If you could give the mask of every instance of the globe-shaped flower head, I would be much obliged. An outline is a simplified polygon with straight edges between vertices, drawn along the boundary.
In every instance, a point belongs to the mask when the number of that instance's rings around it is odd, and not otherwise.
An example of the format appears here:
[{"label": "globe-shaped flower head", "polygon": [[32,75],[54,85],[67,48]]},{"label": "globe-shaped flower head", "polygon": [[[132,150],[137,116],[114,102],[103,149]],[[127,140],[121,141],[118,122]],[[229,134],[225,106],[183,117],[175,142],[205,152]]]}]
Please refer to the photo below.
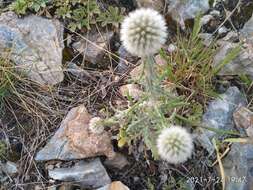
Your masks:
[{"label": "globe-shaped flower head", "polygon": [[102,120],[100,117],[92,117],[94,118],[90,119],[89,124],[89,130],[93,133],[101,134],[104,130],[104,126],[101,124]]},{"label": "globe-shaped flower head", "polygon": [[193,149],[193,144],[191,135],[183,128],[178,126],[172,126],[170,127],[165,129],[161,131],[160,135],[158,136],[157,143],[158,152],[162,159],[163,159],[173,164],[177,164],[185,162],[191,156]]},{"label": "globe-shaped flower head", "polygon": [[142,8],[134,11],[130,13],[128,17],[125,18],[122,24],[121,29],[121,40],[124,46],[131,54],[143,57],[152,55],[157,52],[166,41],[167,33],[167,29],[165,21],[162,15],[161,15],[156,11],[152,9],[146,8]]}]

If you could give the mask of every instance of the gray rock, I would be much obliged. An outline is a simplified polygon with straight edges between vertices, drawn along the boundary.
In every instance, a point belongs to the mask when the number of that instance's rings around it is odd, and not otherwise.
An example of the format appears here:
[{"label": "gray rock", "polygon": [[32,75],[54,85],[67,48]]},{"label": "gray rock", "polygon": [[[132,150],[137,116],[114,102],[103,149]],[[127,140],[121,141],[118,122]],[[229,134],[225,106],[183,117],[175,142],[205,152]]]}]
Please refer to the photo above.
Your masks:
[{"label": "gray rock", "polygon": [[173,18],[177,21],[184,27],[184,22],[185,20],[195,18],[196,15],[200,13],[198,12],[206,12],[209,8],[209,1],[207,0],[183,0],[185,1],[179,0],[166,0],[166,1],[168,5],[168,13],[170,13]]},{"label": "gray rock", "polygon": [[[245,24],[243,28],[240,32],[240,38],[246,43],[244,43],[238,56],[228,64],[225,65],[222,69],[219,74],[222,75],[243,75],[241,74],[248,75],[252,80],[253,78],[253,27],[253,17],[251,17],[251,19]],[[214,64],[217,64],[216,65],[221,62],[232,49],[239,45],[238,43],[232,43],[227,41],[229,37],[225,37],[222,42],[221,40],[220,42],[221,46],[220,49],[214,58]],[[233,39],[237,36],[234,33],[232,39]],[[233,40],[228,40],[231,41]]]},{"label": "gray rock", "polygon": [[253,184],[253,148],[252,144],[244,144],[234,143],[232,146],[230,151],[228,155],[222,161],[226,178],[226,190],[252,190]]},{"label": "gray rock", "polygon": [[88,78],[94,81],[97,81],[96,77],[95,77],[88,72],[88,71],[83,69],[79,66],[72,62],[68,62],[67,65],[67,71],[74,75],[76,78],[82,81],[85,81],[90,82],[86,79]]},{"label": "gray rock", "polygon": [[[242,94],[237,87],[231,87],[227,89],[227,91],[215,100],[210,103],[205,114],[203,116],[202,121],[203,125],[208,127],[211,128],[223,130],[236,131],[233,120],[233,113],[238,106],[241,105],[246,105],[246,99]],[[214,149],[214,148],[211,141],[213,137],[219,138],[220,135],[218,135],[214,132],[203,128],[199,128],[200,132],[197,136],[196,138],[205,149],[211,154],[213,153]]]},{"label": "gray rock", "polygon": [[86,39],[82,38],[78,41],[72,44],[73,48],[77,51],[82,55],[83,55],[85,60],[93,64],[101,64],[101,61],[103,61],[105,54],[105,50],[108,50],[108,46],[114,34],[114,32],[113,31],[109,31],[107,32],[102,30],[98,32],[97,30],[93,29],[90,32],[85,35],[84,35]]},{"label": "gray rock", "polygon": [[97,190],[110,190],[110,184],[108,184],[100,188],[96,189]]},{"label": "gray rock", "polygon": [[211,15],[205,15],[201,18],[200,22],[201,26],[208,24],[211,20],[214,20],[214,17]]},{"label": "gray rock", "polygon": [[116,68],[116,71],[119,73],[124,73],[128,70],[129,66],[130,66],[136,63],[138,59],[138,57],[134,56],[127,51],[123,46],[124,45],[121,45],[118,50],[118,54],[120,58],[119,62]]},{"label": "gray rock", "polygon": [[63,27],[58,20],[50,20],[37,16],[33,15],[23,18],[19,18],[15,13],[11,12],[7,12],[0,15],[0,51],[3,56],[9,56],[10,53],[10,59],[18,66],[18,70],[26,74],[30,79],[42,84],[46,84],[53,85],[58,83],[62,81],[64,76],[62,69],[62,49],[64,48],[63,39]]},{"label": "gray rock", "polygon": [[210,13],[210,15],[214,16],[215,17],[219,17],[220,15],[220,11],[216,10],[212,10]]},{"label": "gray rock", "polygon": [[0,170],[9,175],[13,175],[17,173],[18,172],[17,165],[15,163],[8,161],[5,163],[0,162]]},{"label": "gray rock", "polygon": [[231,31],[226,34],[226,35],[222,40],[234,43],[239,41],[239,36],[236,32],[232,31]]},{"label": "gray rock", "polygon": [[112,159],[109,159],[105,160],[104,165],[105,163],[105,166],[119,169],[123,169],[125,166],[130,164],[127,160],[127,159],[123,154],[117,153],[116,152],[116,156]]},{"label": "gray rock", "polygon": [[[244,44],[238,56],[229,63],[224,66],[218,74],[221,75],[240,75],[244,74],[245,75],[249,75],[249,77],[253,79],[253,49],[250,44]],[[214,57],[214,64],[216,65],[220,64],[232,49],[236,48],[239,44],[237,43],[232,43],[224,41],[220,41],[221,46],[220,49]]]},{"label": "gray rock", "polygon": [[84,188],[96,188],[101,187],[110,183],[111,183],[111,180],[101,162],[99,158],[89,161],[80,161],[73,166],[74,167],[66,168],[58,168],[51,170],[48,171],[48,173],[49,177],[55,180],[66,181],[72,181],[80,183],[80,185]]},{"label": "gray rock", "polygon": [[253,15],[250,20],[247,22],[246,22],[244,26],[240,32],[240,36],[253,45]]},{"label": "gray rock", "polygon": [[228,33],[229,30],[224,26],[223,26],[218,29],[218,33],[221,37],[223,34],[223,36],[227,33]]},{"label": "gray rock", "polygon": [[213,41],[213,35],[209,33],[202,33],[198,34],[199,38],[202,39],[202,43],[207,46],[210,46]]}]

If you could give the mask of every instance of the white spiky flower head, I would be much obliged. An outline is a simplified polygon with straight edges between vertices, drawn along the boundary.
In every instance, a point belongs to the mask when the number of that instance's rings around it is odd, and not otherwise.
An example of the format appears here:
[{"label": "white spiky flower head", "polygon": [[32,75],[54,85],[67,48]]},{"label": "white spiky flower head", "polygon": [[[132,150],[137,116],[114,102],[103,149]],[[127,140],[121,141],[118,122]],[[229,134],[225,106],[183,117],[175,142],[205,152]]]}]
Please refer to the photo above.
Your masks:
[{"label": "white spiky flower head", "polygon": [[134,11],[129,14],[124,20],[121,27],[121,40],[123,44],[127,51],[134,55],[142,57],[149,56],[154,54],[158,52],[158,51],[166,41],[167,35],[167,29],[165,20],[163,16],[155,10],[148,8],[142,8]]},{"label": "white spiky flower head", "polygon": [[193,142],[191,134],[187,132],[184,128],[177,126],[172,126],[170,127],[162,130],[159,136],[158,135],[157,144],[158,152],[161,158],[173,164],[177,164],[185,162],[187,159],[191,157],[193,149]]},{"label": "white spiky flower head", "polygon": [[90,119],[89,124],[89,129],[92,133],[101,134],[104,130],[104,126],[101,124],[102,120],[100,117],[92,117],[94,118]]}]

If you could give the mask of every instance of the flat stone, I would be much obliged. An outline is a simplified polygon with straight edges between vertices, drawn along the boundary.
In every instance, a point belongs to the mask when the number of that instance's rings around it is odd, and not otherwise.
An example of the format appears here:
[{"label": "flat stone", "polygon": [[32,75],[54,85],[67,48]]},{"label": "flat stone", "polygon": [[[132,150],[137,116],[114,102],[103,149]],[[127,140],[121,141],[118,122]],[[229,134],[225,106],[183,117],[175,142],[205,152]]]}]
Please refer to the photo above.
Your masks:
[{"label": "flat stone", "polygon": [[80,53],[82,55],[83,55],[85,60],[93,64],[101,64],[101,63],[104,59],[105,54],[105,50],[108,50],[108,47],[112,38],[114,34],[114,32],[113,31],[109,31],[107,32],[102,30],[98,32],[97,30],[93,29],[83,36],[88,39],[87,40],[82,38],[80,39],[72,45],[74,49]]},{"label": "flat stone", "polygon": [[[226,92],[216,99],[209,104],[207,110],[204,114],[202,119],[202,123],[203,125],[211,128],[223,130],[236,131],[233,120],[233,113],[238,106],[241,105],[246,105],[247,101],[246,99],[237,87],[229,87]],[[217,135],[215,132],[199,127],[199,133],[196,138],[205,149],[211,154],[214,152],[214,148],[212,143],[211,141],[213,137],[219,138],[221,134]]]},{"label": "flat stone", "polygon": [[173,18],[174,19],[181,24],[182,27],[184,27],[184,22],[185,20],[195,18],[196,15],[200,13],[199,12],[205,13],[209,8],[209,1],[207,0],[183,0],[185,1],[179,0],[166,0],[166,2],[168,5],[168,12]]},{"label": "flat stone", "polygon": [[233,143],[231,149],[229,153],[222,161],[226,178],[226,190],[252,190],[253,184],[253,148],[252,144],[247,144]]},{"label": "flat stone", "polygon": [[251,111],[247,108],[243,106],[241,106],[237,108],[233,114],[233,118],[235,123],[238,128],[242,128],[245,129],[246,132],[249,137],[253,137],[253,112]]},{"label": "flat stone", "polygon": [[[218,74],[221,75],[243,75],[241,74],[248,75],[252,80],[253,78],[253,48],[251,44],[247,44],[245,43],[242,47],[240,52],[238,56],[229,63],[224,66]],[[225,41],[221,41],[219,42],[221,46],[219,50],[215,56],[214,57],[214,64],[216,65],[220,64],[232,49],[233,49],[240,45],[237,43],[233,43]]]},{"label": "flat stone", "polygon": [[28,16],[23,18],[19,18],[14,12],[7,12],[1,14],[0,19],[0,48],[1,56],[5,57],[9,56],[12,61],[17,65],[17,69],[21,72],[25,74],[32,80],[41,84],[46,85],[53,85],[58,83],[62,81],[64,77],[62,67],[62,49],[64,48],[63,39],[63,27],[58,20],[51,20],[37,16],[33,15]]},{"label": "flat stone", "polygon": [[17,173],[18,171],[17,166],[14,162],[8,161],[5,163],[0,162],[0,171],[2,171],[7,174],[9,175],[13,175]]},{"label": "flat stone", "polygon": [[253,16],[252,16],[249,21],[245,23],[244,27],[240,30],[240,37],[244,39],[248,42],[253,45]]},{"label": "flat stone", "polygon": [[123,155],[119,153],[116,153],[115,157],[113,159],[109,159],[105,160],[104,165],[105,163],[105,166],[119,169],[123,169],[125,166],[129,164],[129,162],[128,162],[126,157]]},{"label": "flat stone", "polygon": [[209,33],[202,33],[198,34],[198,37],[202,39],[202,43],[206,46],[207,46],[207,47],[211,45],[213,41],[213,35]]},{"label": "flat stone", "polygon": [[101,187],[111,182],[111,180],[106,171],[99,158],[96,159],[88,161],[80,161],[76,163],[73,167],[67,168],[57,168],[52,170],[48,170],[48,173],[49,177],[55,180],[66,181],[81,183],[79,184],[84,188],[96,188]]},{"label": "flat stone", "polygon": [[201,26],[208,24],[210,21],[215,19],[212,15],[208,14],[210,15],[205,15],[201,18],[200,22]]},{"label": "flat stone", "polygon": [[[219,74],[222,75],[248,75],[252,80],[253,78],[253,17],[251,17],[251,18],[244,26],[240,31],[240,35],[241,41],[245,41],[241,49],[241,51],[237,57],[229,63],[224,66]],[[222,44],[221,45],[220,50],[219,50],[214,58],[214,62],[216,66],[220,61],[224,59],[229,52],[234,48],[240,44],[238,43],[232,43],[228,41],[228,37],[224,37],[224,39],[218,43]],[[232,33],[234,37],[235,36],[237,35]]]},{"label": "flat stone", "polygon": [[83,105],[79,106],[71,109],[65,118],[62,122],[60,127],[46,145],[43,149],[38,152],[35,158],[36,161],[59,160],[68,160],[79,159],[98,156],[105,155],[109,158],[114,158],[115,154],[111,141],[110,135],[105,130],[100,134],[92,133],[89,128],[89,123],[91,116]]},{"label": "flat stone", "polygon": [[133,65],[137,62],[138,58],[139,57],[134,56],[125,49],[123,45],[121,45],[118,50],[118,54],[120,58],[119,61],[119,62],[116,68],[116,72],[120,73],[124,73],[128,70],[129,66]]}]

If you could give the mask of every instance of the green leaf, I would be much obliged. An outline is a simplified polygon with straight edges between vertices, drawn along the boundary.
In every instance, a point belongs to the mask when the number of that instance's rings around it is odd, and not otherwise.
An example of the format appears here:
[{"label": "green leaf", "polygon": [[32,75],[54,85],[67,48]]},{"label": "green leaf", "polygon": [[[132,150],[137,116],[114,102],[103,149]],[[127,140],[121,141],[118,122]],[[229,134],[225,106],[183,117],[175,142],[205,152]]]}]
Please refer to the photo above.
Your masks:
[{"label": "green leaf", "polygon": [[195,17],[194,24],[194,25],[192,33],[192,39],[194,40],[198,38],[198,35],[201,29],[201,14],[200,13]]}]

